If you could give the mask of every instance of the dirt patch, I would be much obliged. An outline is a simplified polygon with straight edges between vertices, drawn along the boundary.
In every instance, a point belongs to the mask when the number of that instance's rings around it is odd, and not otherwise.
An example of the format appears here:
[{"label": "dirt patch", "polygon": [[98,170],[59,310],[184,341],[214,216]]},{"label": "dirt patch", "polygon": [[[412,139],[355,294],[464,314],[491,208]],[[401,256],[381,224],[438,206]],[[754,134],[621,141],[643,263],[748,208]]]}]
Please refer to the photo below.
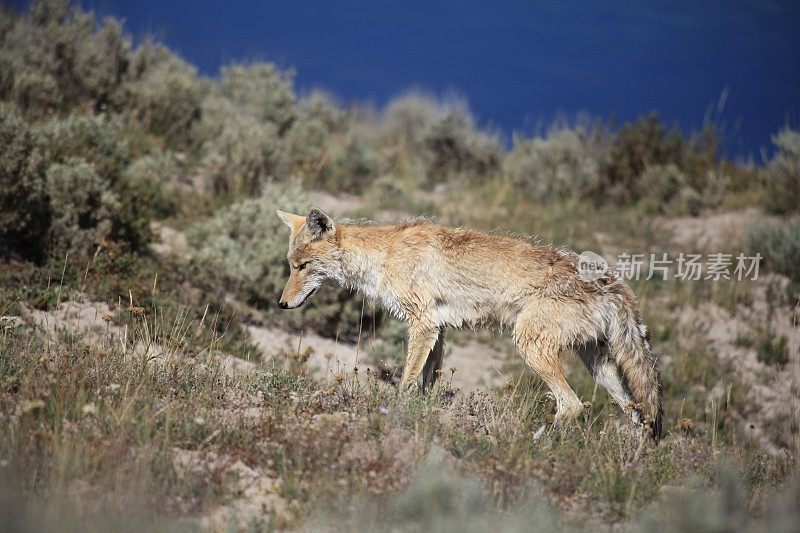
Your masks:
[{"label": "dirt patch", "polygon": [[[469,391],[500,386],[509,381],[510,374],[502,370],[508,361],[507,355],[477,341],[470,340],[465,343],[450,343],[446,348],[444,363],[445,379],[451,374],[453,386]],[[455,373],[450,372],[455,368]]]},{"label": "dirt patch", "polygon": [[190,254],[185,233],[170,227],[153,222],[150,229],[159,237],[150,246],[154,253],[163,257],[170,257],[184,262],[188,261]]},{"label": "dirt patch", "polygon": [[[351,374],[358,368],[361,375],[365,374],[366,370],[374,366],[369,363],[368,354],[374,344],[381,340],[365,339],[362,345],[346,343],[322,337],[313,333],[296,334],[287,332],[282,329],[250,325],[247,330],[254,344],[265,354],[266,358],[284,365],[288,359],[296,358],[298,353],[308,357],[306,363],[308,371],[319,378],[330,378],[340,373]],[[451,386],[468,391],[502,385],[510,378],[501,370],[508,359],[505,354],[477,341],[470,340],[465,343],[447,343],[444,364],[444,379],[453,382]]]},{"label": "dirt patch", "polygon": [[367,201],[362,197],[350,194],[342,193],[335,195],[322,191],[313,191],[309,193],[310,205],[317,207],[328,214],[334,217],[343,217],[350,216],[354,213],[368,206]]},{"label": "dirt patch", "polygon": [[749,208],[744,210],[735,212],[716,213],[694,217],[681,217],[660,219],[656,224],[671,235],[671,244],[688,250],[693,247],[726,249],[732,243],[738,242],[745,234],[749,226],[757,220],[776,217],[767,217],[755,208]]},{"label": "dirt patch", "polygon": [[314,333],[294,334],[277,328],[249,325],[247,330],[253,343],[261,350],[267,360],[271,359],[282,364],[289,357],[293,357],[297,354],[308,354],[308,370],[320,377],[329,377],[340,372],[352,373],[361,363],[363,367],[366,363],[366,353],[358,346],[322,337]]},{"label": "dirt patch", "polygon": [[[737,393],[745,395],[747,412],[742,414],[742,428],[745,434],[753,435],[765,449],[773,453],[780,453],[791,441],[791,426],[800,416],[800,330],[789,318],[795,310],[787,306],[776,306],[772,312],[773,319],[768,318],[766,296],[768,280],[764,279],[764,284],[753,290],[754,301],[749,306],[739,305],[733,312],[713,303],[703,303],[695,308],[685,307],[678,311],[680,329],[686,333],[686,340],[701,338],[721,361],[732,365],[741,381]],[[766,364],[758,359],[756,346],[753,341],[765,333],[775,338],[785,337],[788,360],[782,367]],[[712,394],[718,396],[725,394],[724,390],[713,390]]]},{"label": "dirt patch", "polygon": [[156,339],[146,342],[140,340],[134,343],[129,342],[130,333],[127,326],[120,326],[114,323],[113,318],[114,312],[106,303],[86,300],[63,302],[56,309],[48,311],[27,308],[22,320],[42,330],[52,342],[58,342],[59,336],[63,333],[80,336],[82,341],[91,347],[107,350],[113,345],[119,345],[127,356],[136,357],[144,357],[155,363],[171,361],[219,365],[225,374],[231,376],[242,373],[251,372],[257,368],[257,364],[217,351],[197,357],[189,357],[178,349]]},{"label": "dirt patch", "polygon": [[31,323],[42,329],[51,339],[57,339],[59,334],[63,332],[82,335],[87,343],[94,344],[107,344],[110,339],[124,335],[124,329],[112,323],[113,312],[108,305],[102,302],[84,301],[62,302],[55,310],[45,311],[34,309],[28,309],[26,313],[26,319]]},{"label": "dirt patch", "polygon": [[202,480],[212,479],[218,482],[224,503],[211,509],[200,517],[199,522],[203,528],[213,531],[248,530],[256,526],[268,528],[287,524],[293,519],[292,506],[279,494],[281,486],[280,481],[263,469],[250,467],[236,457],[214,451],[194,451],[174,449],[173,466],[179,479],[194,478]]}]

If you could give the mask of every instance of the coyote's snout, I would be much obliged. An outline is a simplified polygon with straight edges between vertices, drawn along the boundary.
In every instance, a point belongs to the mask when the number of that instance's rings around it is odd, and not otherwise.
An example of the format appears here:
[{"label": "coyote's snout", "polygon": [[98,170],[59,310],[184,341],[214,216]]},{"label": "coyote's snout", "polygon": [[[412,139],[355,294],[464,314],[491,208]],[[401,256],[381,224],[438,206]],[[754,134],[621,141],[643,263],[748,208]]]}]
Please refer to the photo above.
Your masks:
[{"label": "coyote's snout", "polygon": [[486,325],[511,326],[521,356],[549,387],[556,399],[558,422],[581,414],[582,404],[567,382],[559,357],[564,349],[573,347],[594,377],[635,422],[649,427],[656,442],[660,437],[662,412],[660,374],[632,290],[608,271],[591,277],[579,276],[577,254],[517,238],[488,234],[463,228],[453,229],[422,221],[386,226],[336,222],[314,207],[304,216],[278,211],[278,215],[291,230],[288,258],[291,274],[278,304],[283,308],[298,308],[327,280],[363,293],[409,324],[408,354],[401,382],[407,386],[423,374],[423,388],[433,383],[442,364],[444,328]]}]

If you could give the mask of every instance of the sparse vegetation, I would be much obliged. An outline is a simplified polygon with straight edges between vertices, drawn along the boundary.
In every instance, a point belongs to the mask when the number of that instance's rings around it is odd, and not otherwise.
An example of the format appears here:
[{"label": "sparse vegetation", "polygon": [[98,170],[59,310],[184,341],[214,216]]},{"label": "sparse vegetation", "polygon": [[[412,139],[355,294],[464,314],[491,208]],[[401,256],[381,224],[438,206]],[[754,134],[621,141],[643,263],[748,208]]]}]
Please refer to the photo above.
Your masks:
[{"label": "sparse vegetation", "polygon": [[599,193],[603,187],[601,173],[609,157],[608,133],[600,129],[583,126],[579,126],[573,129],[565,127],[553,129],[545,138],[526,139],[522,138],[515,139],[514,147],[504,159],[504,172],[511,180],[513,184],[527,191],[534,197],[544,201],[550,201],[568,198],[578,198],[587,199]]},{"label": "sparse vegetation", "polygon": [[800,209],[800,162],[800,132],[788,128],[773,136],[772,142],[777,149],[777,153],[764,172],[764,189],[765,207],[775,213],[782,214],[796,212]]},{"label": "sparse vegetation", "polygon": [[800,282],[800,222],[796,221],[778,225],[763,223],[757,224],[751,227],[747,236],[750,252],[762,254],[765,268],[785,275],[796,282]]},{"label": "sparse vegetation", "polygon": [[[150,40],[136,46],[117,20],[102,21],[63,0],[37,0],[27,13],[0,12],[0,522],[18,530],[150,529],[442,530],[447,531],[593,529],[652,530],[792,530],[800,520],[797,463],[800,452],[798,292],[800,256],[798,131],[787,129],[774,136],[776,154],[762,166],[731,161],[719,153],[720,140],[711,127],[687,138],[652,115],[621,126],[594,121],[560,123],[538,136],[516,135],[511,149],[477,123],[465,102],[409,93],[376,110],[343,106],[327,93],[295,94],[292,75],[269,63],[234,64],[208,79],[170,50]],[[551,429],[553,401],[517,358],[508,335],[449,332],[443,380],[427,395],[398,391],[391,383],[404,351],[405,329],[347,290],[320,291],[301,312],[275,310],[286,275],[287,232],[274,209],[302,212],[320,201],[332,215],[384,219],[433,214],[447,223],[530,234],[582,251],[699,253],[744,252],[763,255],[759,280],[640,281],[633,283],[663,369],[667,433],[658,448],[643,444],[581,365],[567,356],[569,379],[587,406],[581,421],[560,431]]]}]

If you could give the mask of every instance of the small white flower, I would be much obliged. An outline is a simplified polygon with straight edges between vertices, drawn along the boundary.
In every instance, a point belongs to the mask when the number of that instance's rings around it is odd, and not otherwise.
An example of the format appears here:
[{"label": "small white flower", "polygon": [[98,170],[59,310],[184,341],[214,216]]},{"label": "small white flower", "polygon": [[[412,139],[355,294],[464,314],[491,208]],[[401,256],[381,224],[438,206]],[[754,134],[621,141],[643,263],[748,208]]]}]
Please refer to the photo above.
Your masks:
[{"label": "small white flower", "polygon": [[201,426],[205,424],[205,421],[203,417],[197,417],[194,419],[194,423]]},{"label": "small white flower", "polygon": [[88,403],[83,406],[82,410],[83,414],[89,416],[93,416],[97,413],[97,409],[95,405],[92,403]]}]

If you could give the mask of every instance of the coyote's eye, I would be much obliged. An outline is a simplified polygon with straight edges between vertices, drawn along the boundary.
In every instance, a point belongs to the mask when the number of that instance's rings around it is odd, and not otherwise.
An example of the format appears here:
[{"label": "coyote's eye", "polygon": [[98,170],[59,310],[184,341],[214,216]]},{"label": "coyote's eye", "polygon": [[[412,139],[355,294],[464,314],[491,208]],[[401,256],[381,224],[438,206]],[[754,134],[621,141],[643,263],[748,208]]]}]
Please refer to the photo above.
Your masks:
[{"label": "coyote's eye", "polygon": [[304,270],[308,264],[308,262],[303,262],[305,263],[302,263],[297,266],[297,270],[300,271]]}]

